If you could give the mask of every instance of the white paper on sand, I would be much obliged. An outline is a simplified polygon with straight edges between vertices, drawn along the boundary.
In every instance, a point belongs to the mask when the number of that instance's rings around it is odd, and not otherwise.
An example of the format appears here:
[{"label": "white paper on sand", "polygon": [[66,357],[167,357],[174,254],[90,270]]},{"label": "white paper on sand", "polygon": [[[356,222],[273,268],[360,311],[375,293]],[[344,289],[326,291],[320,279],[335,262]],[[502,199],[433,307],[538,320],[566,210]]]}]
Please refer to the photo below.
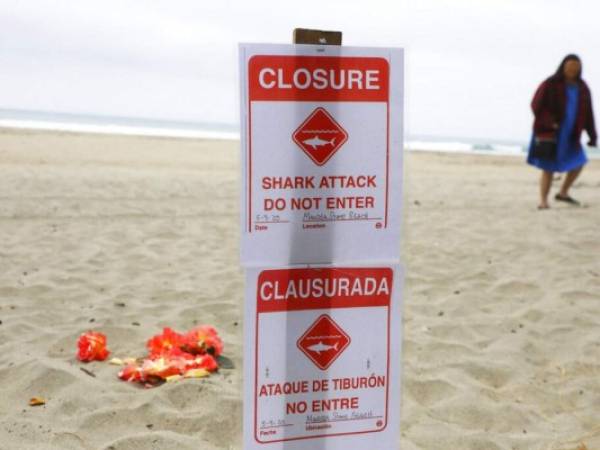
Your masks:
[{"label": "white paper on sand", "polygon": [[240,49],[241,89],[241,133],[243,181],[242,188],[242,243],[241,258],[243,266],[272,266],[294,264],[361,262],[398,262],[400,249],[403,121],[403,50],[394,49],[301,45],[259,45],[241,44]]},{"label": "white paper on sand", "polygon": [[342,450],[355,449],[388,450],[397,447],[400,420],[402,275],[399,266],[348,266],[341,267],[267,269],[251,268],[246,270],[245,341],[248,345],[244,354],[244,450]]}]

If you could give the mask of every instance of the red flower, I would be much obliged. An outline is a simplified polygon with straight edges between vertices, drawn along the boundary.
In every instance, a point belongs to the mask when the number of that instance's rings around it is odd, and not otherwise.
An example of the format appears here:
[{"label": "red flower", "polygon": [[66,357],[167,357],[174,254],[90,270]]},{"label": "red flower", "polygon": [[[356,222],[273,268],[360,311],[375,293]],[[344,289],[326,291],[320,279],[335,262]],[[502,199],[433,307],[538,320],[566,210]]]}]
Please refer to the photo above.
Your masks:
[{"label": "red flower", "polygon": [[106,347],[106,337],[103,333],[88,331],[80,336],[78,342],[78,353],[77,355],[78,359],[84,362],[89,362],[94,360],[103,361],[109,356],[110,352]]},{"label": "red flower", "polygon": [[143,381],[150,381],[153,377],[161,379],[165,379],[171,376],[180,375],[183,371],[185,365],[182,359],[176,359],[172,360],[164,358],[160,358],[153,360],[149,359],[145,359],[141,367],[142,377]]},{"label": "red flower", "polygon": [[139,360],[124,367],[118,374],[119,378],[131,382],[137,382],[149,387],[182,378],[201,378],[218,369],[218,364],[215,358],[222,353],[223,344],[216,331],[212,326],[204,325],[194,329],[184,335],[180,334],[169,328],[164,328],[162,334],[154,336],[147,341],[148,355],[145,360]]},{"label": "red flower", "polygon": [[158,359],[163,358],[171,360],[176,359],[193,359],[195,356],[183,350],[179,347],[173,347],[172,349],[159,355],[155,354],[149,354],[147,358],[148,359],[154,360]]},{"label": "red flower", "polygon": [[170,328],[167,327],[163,329],[163,333],[155,336],[148,340],[146,345],[149,350],[149,354],[151,358],[157,358],[161,356],[166,355],[173,351],[177,351],[184,343],[183,336],[176,332]]},{"label": "red flower", "polygon": [[136,363],[129,364],[118,373],[118,377],[125,381],[132,382],[140,382],[142,378],[142,373],[138,364]]},{"label": "red flower", "polygon": [[184,337],[184,342],[183,347],[185,351],[194,354],[203,354],[208,353],[216,357],[220,356],[223,351],[223,343],[215,328],[209,325],[203,325],[195,328],[188,332]]},{"label": "red flower", "polygon": [[218,370],[218,364],[216,360],[213,356],[209,354],[198,356],[190,363],[188,363],[186,370],[199,369],[203,369],[209,372],[213,372]]}]

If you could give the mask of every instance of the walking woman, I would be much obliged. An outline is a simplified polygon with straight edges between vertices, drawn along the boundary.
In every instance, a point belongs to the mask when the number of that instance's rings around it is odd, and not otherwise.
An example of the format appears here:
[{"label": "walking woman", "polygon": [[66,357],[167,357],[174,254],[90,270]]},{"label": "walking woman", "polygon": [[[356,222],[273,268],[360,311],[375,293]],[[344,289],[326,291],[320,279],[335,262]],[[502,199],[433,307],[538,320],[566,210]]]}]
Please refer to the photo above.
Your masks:
[{"label": "walking woman", "polygon": [[560,190],[555,196],[555,200],[578,206],[579,202],[569,195],[569,189],[580,174],[588,159],[580,142],[582,131],[586,131],[589,137],[588,146],[597,146],[597,140],[592,105],[591,93],[587,85],[581,78],[582,66],[580,58],[576,55],[570,54],[563,59],[555,74],[548,78],[538,87],[531,104],[535,118],[532,139],[527,160],[528,163],[542,170],[540,181],[540,201],[538,209],[549,209],[548,199],[554,172],[567,172]]}]

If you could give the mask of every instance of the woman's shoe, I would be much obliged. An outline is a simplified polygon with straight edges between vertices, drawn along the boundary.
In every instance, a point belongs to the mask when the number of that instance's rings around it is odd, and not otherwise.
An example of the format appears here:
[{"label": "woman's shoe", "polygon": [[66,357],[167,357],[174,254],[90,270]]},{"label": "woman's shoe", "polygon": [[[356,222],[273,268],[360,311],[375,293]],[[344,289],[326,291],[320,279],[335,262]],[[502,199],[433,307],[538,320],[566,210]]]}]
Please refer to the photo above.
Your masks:
[{"label": "woman's shoe", "polygon": [[556,194],[555,196],[555,200],[565,202],[574,206],[580,206],[580,202],[567,195],[568,196],[564,196],[560,194]]}]

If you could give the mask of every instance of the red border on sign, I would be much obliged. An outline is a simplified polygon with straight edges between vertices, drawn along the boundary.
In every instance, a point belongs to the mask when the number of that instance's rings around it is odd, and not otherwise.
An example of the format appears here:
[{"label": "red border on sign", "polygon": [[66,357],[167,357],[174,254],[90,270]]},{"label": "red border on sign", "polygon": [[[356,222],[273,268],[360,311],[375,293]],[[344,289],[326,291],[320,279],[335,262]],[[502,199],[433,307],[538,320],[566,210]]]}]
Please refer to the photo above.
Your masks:
[{"label": "red border on sign", "polygon": [[[257,402],[258,384],[258,376],[259,318],[259,314],[268,314],[271,312],[260,312],[258,306],[256,309],[255,330],[254,389],[254,440],[260,444],[265,444],[321,438],[325,438],[373,433],[384,431],[388,426],[389,404],[390,368],[390,348],[391,304],[393,293],[393,282],[390,289],[389,301],[386,307],[387,311],[387,363],[386,378],[385,411],[384,424],[379,428],[373,430],[353,432],[314,435],[267,441],[260,440],[258,436],[258,419],[257,414],[258,406]],[[362,271],[366,268],[334,268],[335,270],[352,271]],[[306,310],[317,309],[323,309],[322,304],[315,304],[307,306]],[[381,270],[393,273],[391,269],[387,267],[371,268],[367,270]],[[347,308],[366,307],[362,305],[336,306],[334,308]],[[323,269],[286,269],[290,271],[325,270],[329,268]],[[260,273],[258,278],[266,272],[275,272],[278,270],[265,270]],[[379,303],[375,307],[382,307]],[[260,299],[256,298],[257,304]],[[300,309],[294,309],[295,312]]]},{"label": "red border on sign", "polygon": [[[387,59],[379,57],[352,57],[300,56],[278,55],[253,55],[248,62],[247,71],[248,83],[251,84],[251,65],[254,60],[266,57],[273,57],[281,59],[292,59],[296,60],[304,58],[315,60],[321,59],[326,60],[342,60],[356,61],[360,60],[379,61],[383,61],[388,69],[386,72],[387,78],[385,82],[386,126],[386,164],[385,171],[386,175],[385,186],[385,211],[383,228],[376,227],[376,229],[387,229],[388,225],[389,193],[389,163],[390,141],[390,107],[389,84],[390,78],[389,63]],[[246,208],[248,219],[248,233],[252,233],[252,226],[254,222],[252,216],[252,100],[252,86],[249,86],[248,99],[248,171],[248,194]],[[383,102],[379,96],[367,97],[363,98],[351,95],[346,98],[338,94],[337,98],[303,97],[296,92],[297,97],[263,98],[261,96],[253,101],[311,101],[315,102],[322,101],[352,101],[359,102],[363,101],[372,102]],[[289,223],[289,221],[273,222],[274,223]]]}]

